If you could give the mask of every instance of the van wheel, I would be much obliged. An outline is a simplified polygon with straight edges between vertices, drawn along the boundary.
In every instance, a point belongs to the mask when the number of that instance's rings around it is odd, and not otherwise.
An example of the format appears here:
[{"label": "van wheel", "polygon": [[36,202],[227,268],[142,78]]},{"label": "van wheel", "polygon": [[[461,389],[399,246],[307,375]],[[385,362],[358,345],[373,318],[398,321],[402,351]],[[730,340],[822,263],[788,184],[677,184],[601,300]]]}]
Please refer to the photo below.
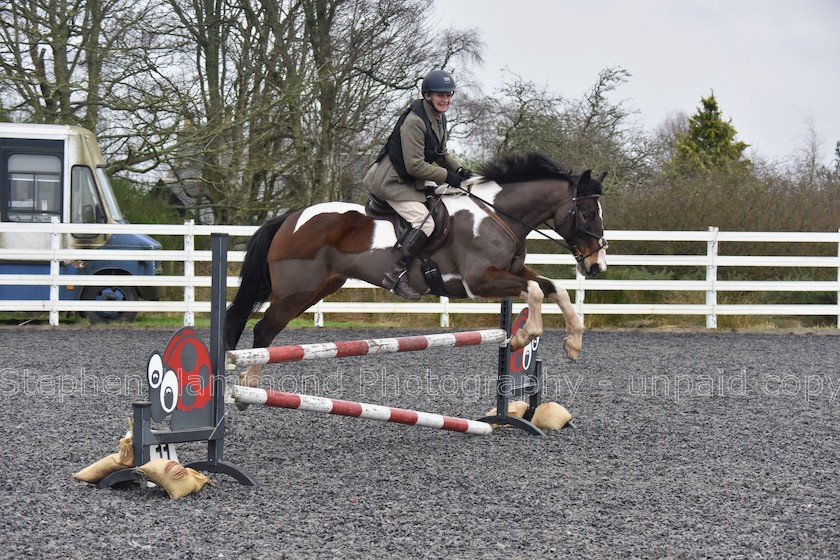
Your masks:
[{"label": "van wheel", "polygon": [[[137,301],[139,298],[137,288],[126,286],[96,287],[91,286],[84,288],[81,299],[85,300],[102,301]],[[136,316],[137,312],[97,311],[89,311],[82,314],[93,324],[119,322],[130,322],[134,320]]]}]

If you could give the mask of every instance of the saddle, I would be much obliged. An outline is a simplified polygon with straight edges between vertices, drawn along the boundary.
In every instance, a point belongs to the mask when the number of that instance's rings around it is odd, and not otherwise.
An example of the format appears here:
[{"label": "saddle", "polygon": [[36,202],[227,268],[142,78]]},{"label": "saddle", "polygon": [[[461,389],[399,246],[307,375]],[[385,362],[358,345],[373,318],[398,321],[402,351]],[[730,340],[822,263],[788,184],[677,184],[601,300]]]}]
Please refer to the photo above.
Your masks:
[{"label": "saddle", "polygon": [[[449,233],[449,213],[443,202],[437,203],[437,197],[430,196],[426,198],[425,205],[431,213],[435,224],[434,229],[420,255],[421,269],[431,293],[440,296],[447,296],[448,294],[436,263],[431,259],[431,255],[444,244]],[[393,225],[397,240],[395,247],[399,247],[412,226],[393,209],[388,202],[369,193],[369,199],[365,206],[365,214],[376,220],[389,220]]]}]

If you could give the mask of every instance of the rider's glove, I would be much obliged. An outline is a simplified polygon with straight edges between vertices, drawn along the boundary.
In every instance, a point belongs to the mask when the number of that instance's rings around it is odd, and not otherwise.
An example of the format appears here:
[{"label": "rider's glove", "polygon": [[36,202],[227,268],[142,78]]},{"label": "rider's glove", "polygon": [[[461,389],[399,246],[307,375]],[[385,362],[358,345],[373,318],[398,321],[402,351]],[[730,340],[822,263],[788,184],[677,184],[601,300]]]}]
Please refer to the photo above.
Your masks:
[{"label": "rider's glove", "polygon": [[447,171],[446,183],[452,187],[459,187],[462,181],[462,177],[456,172],[451,171]]},{"label": "rider's glove", "polygon": [[457,171],[458,175],[463,179],[468,179],[472,177],[473,176],[473,172],[472,171],[468,169],[463,167],[459,167]]}]

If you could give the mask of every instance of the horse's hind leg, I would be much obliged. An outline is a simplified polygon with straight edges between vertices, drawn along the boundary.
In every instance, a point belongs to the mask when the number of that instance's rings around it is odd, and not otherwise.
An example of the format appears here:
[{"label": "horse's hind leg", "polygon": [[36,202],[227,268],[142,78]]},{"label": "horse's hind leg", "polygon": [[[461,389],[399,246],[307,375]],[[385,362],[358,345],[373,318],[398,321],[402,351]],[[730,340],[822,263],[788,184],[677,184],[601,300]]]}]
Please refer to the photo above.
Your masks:
[{"label": "horse's hind leg", "polygon": [[[316,292],[306,292],[280,298],[272,298],[270,304],[263,317],[254,328],[254,348],[261,348],[268,347],[274,339],[288,324],[292,320],[324,297],[338,290],[344,283],[346,279],[342,277],[329,277]],[[240,384],[252,387],[258,387],[263,365],[251,365],[240,376]]]},{"label": "horse's hind leg", "polygon": [[[294,305],[294,302],[287,301],[291,298],[272,299],[269,306],[262,318],[254,327],[254,348],[267,348],[277,334],[285,328],[291,320],[299,314],[299,305]],[[250,365],[240,375],[239,384],[251,387],[258,387],[263,364]]]}]

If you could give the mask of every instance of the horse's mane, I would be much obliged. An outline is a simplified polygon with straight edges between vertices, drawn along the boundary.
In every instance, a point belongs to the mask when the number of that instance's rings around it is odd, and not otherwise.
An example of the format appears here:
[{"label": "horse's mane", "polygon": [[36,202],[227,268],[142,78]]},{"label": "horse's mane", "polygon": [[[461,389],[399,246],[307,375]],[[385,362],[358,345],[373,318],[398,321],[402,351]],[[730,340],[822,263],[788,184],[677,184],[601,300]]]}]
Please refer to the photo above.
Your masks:
[{"label": "horse's mane", "polygon": [[557,179],[571,181],[569,171],[562,165],[554,161],[544,154],[533,152],[529,152],[522,154],[514,154],[503,156],[498,160],[480,165],[477,172],[487,181],[493,181],[500,183],[522,182],[543,179]]}]

